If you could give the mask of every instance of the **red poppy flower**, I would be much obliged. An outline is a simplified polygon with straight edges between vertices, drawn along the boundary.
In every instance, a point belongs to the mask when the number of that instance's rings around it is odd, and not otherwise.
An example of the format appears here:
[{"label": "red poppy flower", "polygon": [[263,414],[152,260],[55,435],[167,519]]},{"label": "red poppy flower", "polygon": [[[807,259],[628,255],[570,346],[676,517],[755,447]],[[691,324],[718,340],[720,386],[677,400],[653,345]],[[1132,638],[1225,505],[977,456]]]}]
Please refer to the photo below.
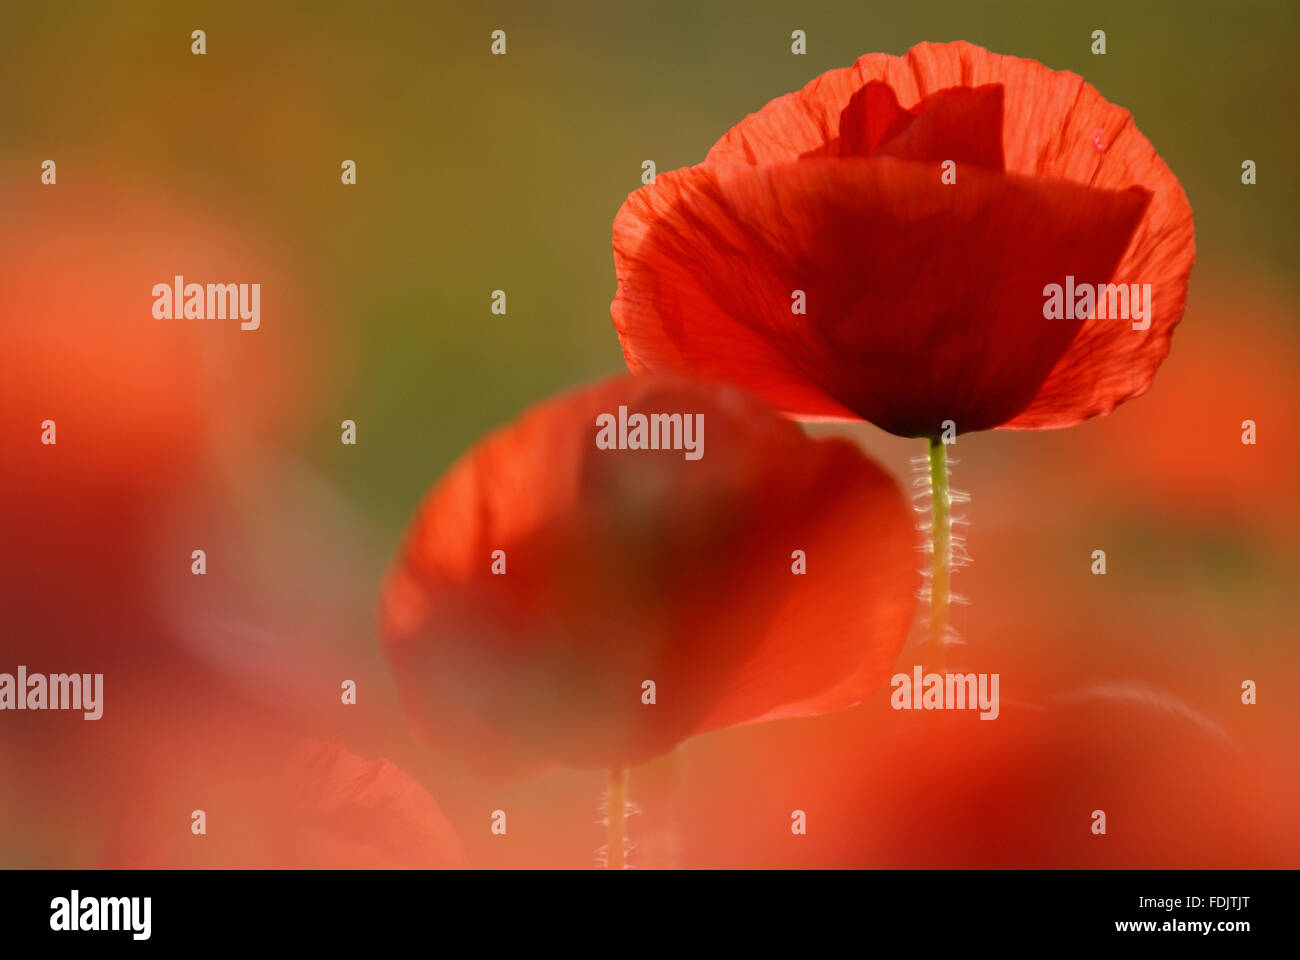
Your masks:
[{"label": "red poppy flower", "polygon": [[[207,744],[220,743],[220,751],[193,749],[196,728],[183,726],[182,749],[153,747],[128,792],[100,864],[109,868],[374,869],[461,869],[469,865],[461,841],[432,796],[415,779],[388,760],[368,761],[350,751],[338,740],[297,739],[221,713],[222,731],[208,731]],[[197,838],[185,824],[176,825],[176,810],[188,811],[197,804],[207,817],[206,832]]]},{"label": "red poppy flower", "polygon": [[[757,392],[791,415],[811,419],[865,419],[902,436],[939,436],[947,419],[959,430],[1062,427],[1104,413],[1148,388],[1182,313],[1194,250],[1191,211],[1178,182],[1124,109],[1108,103],[1078,76],[960,42],[918,45],[902,58],[873,53],[772,102],[731,129],[698,166],[664,174],[627,198],[614,223],[614,250],[619,286],[611,311],[631,371],[671,369],[731,381]],[[1046,319],[1048,285],[1066,286],[1068,277],[1082,285],[1150,284],[1150,315],[1116,301],[1105,314],[1082,299],[1056,319]]]},{"label": "red poppy flower", "polygon": [[[726,744],[692,743],[683,752],[684,777],[672,792],[643,789],[637,801],[651,809],[671,802],[682,816],[670,829],[680,851],[670,865],[689,868],[997,869],[1290,869],[1300,860],[1300,825],[1293,813],[1300,783],[1293,757],[1293,713],[1274,726],[1228,719],[1249,714],[1228,696],[1215,703],[1191,701],[1159,684],[1134,681],[1068,685],[1058,690],[1027,685],[1046,678],[1028,664],[1002,677],[1024,697],[1006,693],[998,720],[987,724],[960,710],[922,714],[889,710],[884,697],[871,706],[786,731],[752,730]],[[805,809],[811,826],[807,836],[793,836],[789,828],[792,808]],[[1097,809],[1106,813],[1106,836],[1091,832]]]},{"label": "red poppy flower", "polygon": [[[306,310],[300,288],[259,237],[216,210],[89,170],[53,187],[6,170],[0,197],[5,229],[0,231],[0,448],[5,451],[0,483],[6,549],[0,552],[0,601],[8,627],[0,638],[0,662],[24,662],[18,658],[79,656],[84,670],[171,645],[152,621],[158,597],[148,577],[156,559],[147,546],[161,507],[214,475],[224,475],[251,444],[284,432],[300,414],[318,348],[300,335]],[[179,274],[205,281],[264,283],[264,321],[256,332],[242,332],[238,321],[154,317],[153,286]]]},{"label": "red poppy flower", "polygon": [[[1041,469],[1056,475],[1047,480],[1048,490],[1067,482],[1099,499],[1097,503],[1076,502],[1076,507],[1124,507],[1142,513],[1148,522],[1161,518],[1204,531],[1215,526],[1235,536],[1256,536],[1293,553],[1300,520],[1289,511],[1265,508],[1292,499],[1300,466],[1300,449],[1288,438],[1280,437],[1275,425],[1292,422],[1300,408],[1293,376],[1300,362],[1300,341],[1293,332],[1294,309],[1265,276],[1236,273],[1230,279],[1198,283],[1197,312],[1203,320],[1180,335],[1178,362],[1163,374],[1161,389],[1099,431],[1077,431],[1071,443],[1048,449]],[[1124,463],[1122,473],[1106,466]]]},{"label": "red poppy flower", "polygon": [[459,868],[468,866],[462,844],[432,796],[417,781],[388,760],[370,762],[348,751],[338,740],[307,742],[285,767],[283,780],[268,809],[285,811],[291,829],[283,829],[270,847],[289,865],[307,864],[356,868]]},{"label": "red poppy flower", "polygon": [[[666,377],[623,377],[546,402],[483,441],[460,461],[426,499],[383,594],[381,630],[409,714],[426,735],[464,750],[489,775],[535,774],[554,768],[619,768],[662,754],[693,734],[759,720],[816,714],[856,704],[883,681],[905,638],[914,605],[913,532],[895,481],[843,440],[814,440],[761,403],[731,387]],[[665,431],[658,449],[634,449],[638,415],[679,415],[696,433]],[[626,412],[628,449],[598,449],[604,413],[621,421]],[[702,439],[698,460],[688,448]]]}]

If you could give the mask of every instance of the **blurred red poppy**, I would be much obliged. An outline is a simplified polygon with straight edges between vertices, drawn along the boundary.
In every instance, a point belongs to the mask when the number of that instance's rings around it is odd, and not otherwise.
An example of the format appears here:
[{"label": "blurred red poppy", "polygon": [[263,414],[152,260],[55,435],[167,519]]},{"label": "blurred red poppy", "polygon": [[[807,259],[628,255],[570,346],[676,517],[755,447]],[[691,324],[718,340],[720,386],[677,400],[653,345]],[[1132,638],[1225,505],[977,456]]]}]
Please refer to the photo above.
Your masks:
[{"label": "blurred red poppy", "polygon": [[[891,711],[883,700],[863,709],[774,731],[749,730],[723,743],[694,742],[682,751],[682,782],[669,797],[643,789],[638,802],[648,807],[671,804],[684,815],[672,828],[682,852],[674,865],[691,868],[1056,869],[1199,869],[1290,868],[1300,859],[1300,831],[1293,813],[1298,781],[1286,744],[1295,726],[1262,726],[1254,742],[1227,731],[1204,713],[1159,686],[1131,683],[1068,688],[1030,703],[1009,701],[993,724],[952,710],[921,714]],[[791,835],[791,809],[805,810],[811,827],[807,836]],[[1092,833],[1096,809],[1106,815],[1107,835]],[[1003,678],[1008,683],[1038,679],[1022,671]],[[1224,697],[1212,712],[1224,715],[1234,708]]]},{"label": "blurred red poppy", "polygon": [[[629,369],[683,371],[748,387],[793,416],[809,419],[864,419],[901,436],[938,436],[949,419],[960,433],[979,429],[1063,427],[1106,412],[1149,387],[1182,314],[1194,251],[1192,216],[1182,188],[1124,109],[1108,103],[1078,76],[959,43],[918,45],[903,57],[869,54],[849,68],[831,71],[743,120],[714,146],[702,164],[662,175],[627,198],[614,223],[614,251],[619,287],[611,309]],[[1101,312],[1085,301],[1048,320],[1047,286],[1073,284],[1150,284],[1150,315],[1135,306]]]},{"label": "blurred red poppy", "polygon": [[[383,594],[381,629],[408,713],[427,736],[465,751],[486,776],[518,776],[560,768],[613,768],[645,761],[697,733],[772,718],[818,714],[856,704],[882,682],[904,641],[916,600],[911,522],[895,482],[844,440],[813,440],[755,399],[733,388],[667,377],[623,378],[585,388],[543,404],[480,443],[439,483],[423,506]],[[598,449],[599,416],[620,417],[621,406],[631,424],[638,413],[699,416],[702,457],[691,460],[683,449]]]},{"label": "blurred red poppy", "polygon": [[1196,308],[1205,323],[1194,323],[1180,338],[1176,363],[1163,376],[1161,389],[1115,418],[1104,431],[1077,430],[1072,443],[1051,451],[1043,466],[1088,495],[1147,514],[1175,518],[1184,529],[1216,525],[1237,535],[1249,533],[1293,545],[1298,519],[1288,510],[1269,509],[1266,505],[1288,502],[1294,494],[1300,452],[1290,438],[1279,435],[1276,425],[1293,422],[1300,408],[1292,376],[1300,361],[1300,338],[1294,328],[1293,309],[1263,276],[1237,273],[1202,285]]},{"label": "blurred red poppy", "polygon": [[[93,656],[81,669],[155,646],[149,536],[161,505],[231,465],[252,439],[273,436],[296,419],[316,347],[300,342],[301,296],[276,257],[262,254],[263,241],[232,223],[227,214],[121,181],[88,175],[55,187],[11,182],[0,196],[6,227],[0,238],[0,439],[7,460],[0,476],[5,551],[0,556],[0,599],[13,627],[0,641],[5,658]],[[265,321],[256,332],[241,332],[238,320],[159,319],[153,312],[153,286],[179,274],[202,280],[263,283]],[[188,570],[188,559],[167,561]]]},{"label": "blurred red poppy", "polygon": [[[116,831],[101,860],[104,867],[157,868],[428,869],[468,867],[462,843],[432,796],[414,779],[388,760],[368,761],[348,750],[340,741],[303,740],[228,714],[221,715],[220,731],[208,730],[224,748],[216,753],[195,750],[195,741],[184,739],[184,749],[153,749],[148,761],[141,763],[128,814],[120,812]],[[194,833],[192,807],[203,809],[205,833]]]}]

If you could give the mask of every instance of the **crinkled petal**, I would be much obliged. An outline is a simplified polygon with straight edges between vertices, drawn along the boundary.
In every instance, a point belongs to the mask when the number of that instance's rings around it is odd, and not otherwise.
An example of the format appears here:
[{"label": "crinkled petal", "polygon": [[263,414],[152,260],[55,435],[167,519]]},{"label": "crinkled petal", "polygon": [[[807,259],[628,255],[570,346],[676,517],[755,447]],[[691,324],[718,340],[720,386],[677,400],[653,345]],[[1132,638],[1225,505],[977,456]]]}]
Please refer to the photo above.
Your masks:
[{"label": "crinkled petal", "polygon": [[[1003,155],[1008,174],[1060,178],[1111,191],[1140,187],[1153,196],[1109,282],[1152,284],[1153,315],[1148,329],[1134,330],[1127,320],[1090,318],[1041,384],[1034,400],[1003,425],[1018,428],[1062,427],[1108,412],[1120,403],[1147,390],[1169,349],[1173,330],[1182,316],[1195,249],[1191,209],[1180,184],[1123,108],[1107,102],[1098,91],[1074,73],[1054,71],[1034,61],[995,54],[966,42],[916,45],[903,58],[879,53],[863,56],[853,66],[825,73],[797,92],[776,99],[732,129],[709,152],[705,164],[779,164],[822,151],[840,135],[842,114],[857,94],[874,81],[888,84],[905,110],[938,92],[953,88],[1000,84],[1004,90]],[[823,411],[810,402],[805,412],[819,417]]]},{"label": "crinkled petal", "polygon": [[1072,276],[1103,281],[1111,276],[1150,198],[1143,190],[1101,191],[1061,180],[1013,177],[973,167],[963,168],[956,186],[941,183],[937,164],[881,159],[809,159],[760,167],[710,164],[662,175],[654,186],[631,195],[615,221],[615,255],[620,281],[612,316],[632,370],[672,368],[741,384],[787,412],[832,416],[845,409],[901,436],[938,435],[948,419],[962,432],[999,426],[1026,409],[1074,339],[1084,321],[1044,318],[1044,288]]}]

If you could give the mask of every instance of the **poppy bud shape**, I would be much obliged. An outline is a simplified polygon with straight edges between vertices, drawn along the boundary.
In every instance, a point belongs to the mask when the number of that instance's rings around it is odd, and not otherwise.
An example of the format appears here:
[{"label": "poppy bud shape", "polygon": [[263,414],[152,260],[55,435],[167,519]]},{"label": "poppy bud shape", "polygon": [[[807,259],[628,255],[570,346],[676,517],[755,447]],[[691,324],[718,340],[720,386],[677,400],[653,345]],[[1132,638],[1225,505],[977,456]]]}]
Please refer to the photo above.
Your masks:
[{"label": "poppy bud shape", "polygon": [[[914,533],[895,481],[843,439],[814,440],[751,396],[729,386],[663,376],[609,380],[545,402],[482,441],[461,459],[426,498],[383,593],[380,629],[409,715],[419,729],[439,744],[460,749],[488,776],[536,775],[555,768],[608,769],[646,761],[698,733],[761,720],[823,713],[859,703],[883,682],[904,641],[915,605]],[[597,421],[622,407],[635,414],[701,415],[707,439],[701,459],[687,459],[679,449],[600,448]],[[654,703],[646,702],[644,682],[654,681]],[[504,550],[504,567],[492,560]]]},{"label": "poppy bud shape", "polygon": [[[805,419],[866,419],[900,436],[938,436],[948,419],[962,432],[980,429],[1063,427],[1109,411],[1149,387],[1183,311],[1194,250],[1191,210],[1178,182],[1123,109],[1108,103],[1078,76],[960,42],[918,45],[902,58],[873,53],[774,101],[733,128],[698,166],[666,173],[628,197],[614,223],[614,252],[619,284],[611,310],[630,371],[674,370],[733,382],[760,394],[790,415]],[[1091,314],[1045,320],[1044,289],[1069,277],[1091,284],[1151,284],[1154,317],[1139,330],[1125,319]],[[791,314],[793,290],[803,291],[807,316]],[[950,160],[953,180],[940,176]]]}]

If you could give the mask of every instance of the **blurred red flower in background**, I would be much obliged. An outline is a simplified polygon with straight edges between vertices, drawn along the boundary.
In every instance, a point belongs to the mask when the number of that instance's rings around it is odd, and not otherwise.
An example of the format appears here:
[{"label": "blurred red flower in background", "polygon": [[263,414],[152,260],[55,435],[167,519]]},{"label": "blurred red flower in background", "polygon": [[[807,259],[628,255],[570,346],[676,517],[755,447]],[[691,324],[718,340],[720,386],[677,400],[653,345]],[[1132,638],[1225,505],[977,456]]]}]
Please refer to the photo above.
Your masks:
[{"label": "blurred red flower in background", "polygon": [[[866,419],[900,436],[938,436],[946,419],[959,430],[1061,427],[1104,413],[1148,388],[1182,314],[1194,251],[1191,212],[1181,186],[1123,109],[1108,103],[1077,76],[959,42],[918,45],[902,58],[873,53],[774,101],[733,128],[696,167],[666,173],[628,197],[614,223],[614,251],[619,287],[611,309],[629,369],[681,371],[738,383],[801,419]],[[1128,319],[1044,319],[1044,288],[1071,276],[1086,284],[1151,284],[1150,328],[1135,331]],[[955,161],[955,183],[942,183],[943,163]],[[807,314],[794,309],[800,292]]]},{"label": "blurred red flower in background", "polygon": [[[1262,276],[1236,271],[1232,277],[1210,278],[1198,287],[1197,311],[1205,320],[1179,339],[1175,363],[1163,376],[1161,388],[1112,419],[1105,434],[1080,430],[1039,469],[1059,472],[1059,480],[1073,484],[1078,498],[1106,497],[1147,515],[1175,519],[1182,527],[1216,525],[1239,534],[1248,531],[1291,543],[1298,523],[1292,511],[1268,507],[1294,499],[1300,449],[1284,431],[1300,414],[1293,377],[1300,360],[1300,339],[1293,324],[1294,307]],[[1255,443],[1242,443],[1249,421],[1254,427]]]},{"label": "blurred red flower in background", "polygon": [[[913,532],[896,483],[844,440],[814,441],[756,400],[732,388],[664,377],[624,378],[577,391],[540,405],[474,447],[435,488],[422,507],[383,595],[382,631],[408,712],[427,736],[465,751],[489,775],[537,774],[554,768],[612,768],[646,761],[697,733],[766,719],[822,713],[858,703],[883,680],[904,641],[914,605]],[[702,414],[707,441],[701,460],[687,460],[682,450],[598,450],[596,418],[624,406],[634,413]],[[654,705],[641,701],[646,679],[657,684]],[[807,574],[791,572],[799,549],[806,555]],[[505,574],[491,570],[498,549]]]},{"label": "blurred red flower in background", "polygon": [[[301,287],[259,235],[224,211],[157,188],[83,170],[54,187],[11,176],[0,198],[6,229],[0,233],[0,444],[6,453],[0,476],[0,612],[0,662],[9,673],[20,663],[35,672],[104,673],[104,716],[88,724],[78,716],[11,715],[6,718],[5,766],[22,772],[22,789],[0,799],[0,843],[12,862],[83,863],[145,797],[162,793],[199,767],[251,788],[265,779],[247,739],[234,751],[233,717],[260,720],[259,743],[266,744],[285,717],[258,711],[237,689],[251,685],[247,676],[224,677],[203,664],[190,622],[209,610],[240,616],[252,605],[233,582],[252,565],[227,544],[241,543],[247,520],[245,479],[260,447],[283,438],[304,410],[325,336],[302,337],[306,306]],[[154,317],[152,287],[179,274],[194,282],[261,283],[262,323],[257,331],[241,331],[238,320]],[[187,793],[149,825],[162,836],[190,837],[183,817],[214,795],[208,784]],[[212,576],[191,575],[192,550],[209,550]],[[213,754],[242,756],[244,770],[227,769]],[[44,837],[36,855],[22,846],[27,835]],[[55,444],[42,443],[46,420],[53,421]],[[296,664],[304,676],[317,668],[319,657]],[[218,730],[196,725],[215,716],[225,721]],[[257,495],[265,501],[269,488],[261,475]]]},{"label": "blurred red flower in background", "polygon": [[[890,710],[884,695],[859,710],[693,742],[678,754],[676,781],[662,794],[643,781],[637,801],[648,809],[672,806],[679,867],[790,867],[905,869],[1284,868],[1300,857],[1300,827],[1292,811],[1300,776],[1294,756],[1295,709],[1275,700],[1262,713],[1240,705],[1227,682],[1214,702],[1193,704],[1193,682],[1167,674],[1153,682],[1076,678],[1059,687],[1039,663],[1003,658],[1004,705],[995,723],[958,711],[911,713]],[[790,834],[791,810],[806,811],[809,827],[806,837]],[[1224,661],[1205,666],[1205,686],[1212,686],[1232,666]],[[1095,809],[1106,813],[1106,834],[1092,833]]]},{"label": "blurred red flower in background", "polygon": [[[82,669],[149,648],[157,636],[144,624],[153,606],[149,535],[160,506],[226,467],[251,439],[275,437],[302,407],[309,352],[296,336],[303,306],[290,284],[227,215],[122,182],[85,178],[51,187],[12,185],[0,199],[7,225],[0,238],[0,444],[6,452],[6,469],[0,472],[5,548],[0,557],[0,600],[12,628],[0,642],[0,654],[34,656],[29,639],[40,637],[40,655],[91,654],[76,665]],[[263,282],[263,327],[243,333],[237,321],[154,318],[152,287],[179,274],[201,282]],[[41,443],[46,420],[55,422],[55,444]],[[184,556],[162,561],[186,568]]]},{"label": "blurred red flower in background", "polygon": [[[220,741],[221,752],[198,755],[193,750],[164,751],[154,747],[149,761],[138,763],[133,773],[148,790],[141,790],[119,814],[117,830],[103,856],[103,866],[141,868],[439,869],[468,867],[462,844],[432,796],[414,779],[387,760],[370,762],[350,752],[341,742],[297,738],[269,727],[264,718],[226,713],[219,726],[210,721],[191,730],[196,742]],[[191,807],[203,810],[205,832],[194,833]]]}]

